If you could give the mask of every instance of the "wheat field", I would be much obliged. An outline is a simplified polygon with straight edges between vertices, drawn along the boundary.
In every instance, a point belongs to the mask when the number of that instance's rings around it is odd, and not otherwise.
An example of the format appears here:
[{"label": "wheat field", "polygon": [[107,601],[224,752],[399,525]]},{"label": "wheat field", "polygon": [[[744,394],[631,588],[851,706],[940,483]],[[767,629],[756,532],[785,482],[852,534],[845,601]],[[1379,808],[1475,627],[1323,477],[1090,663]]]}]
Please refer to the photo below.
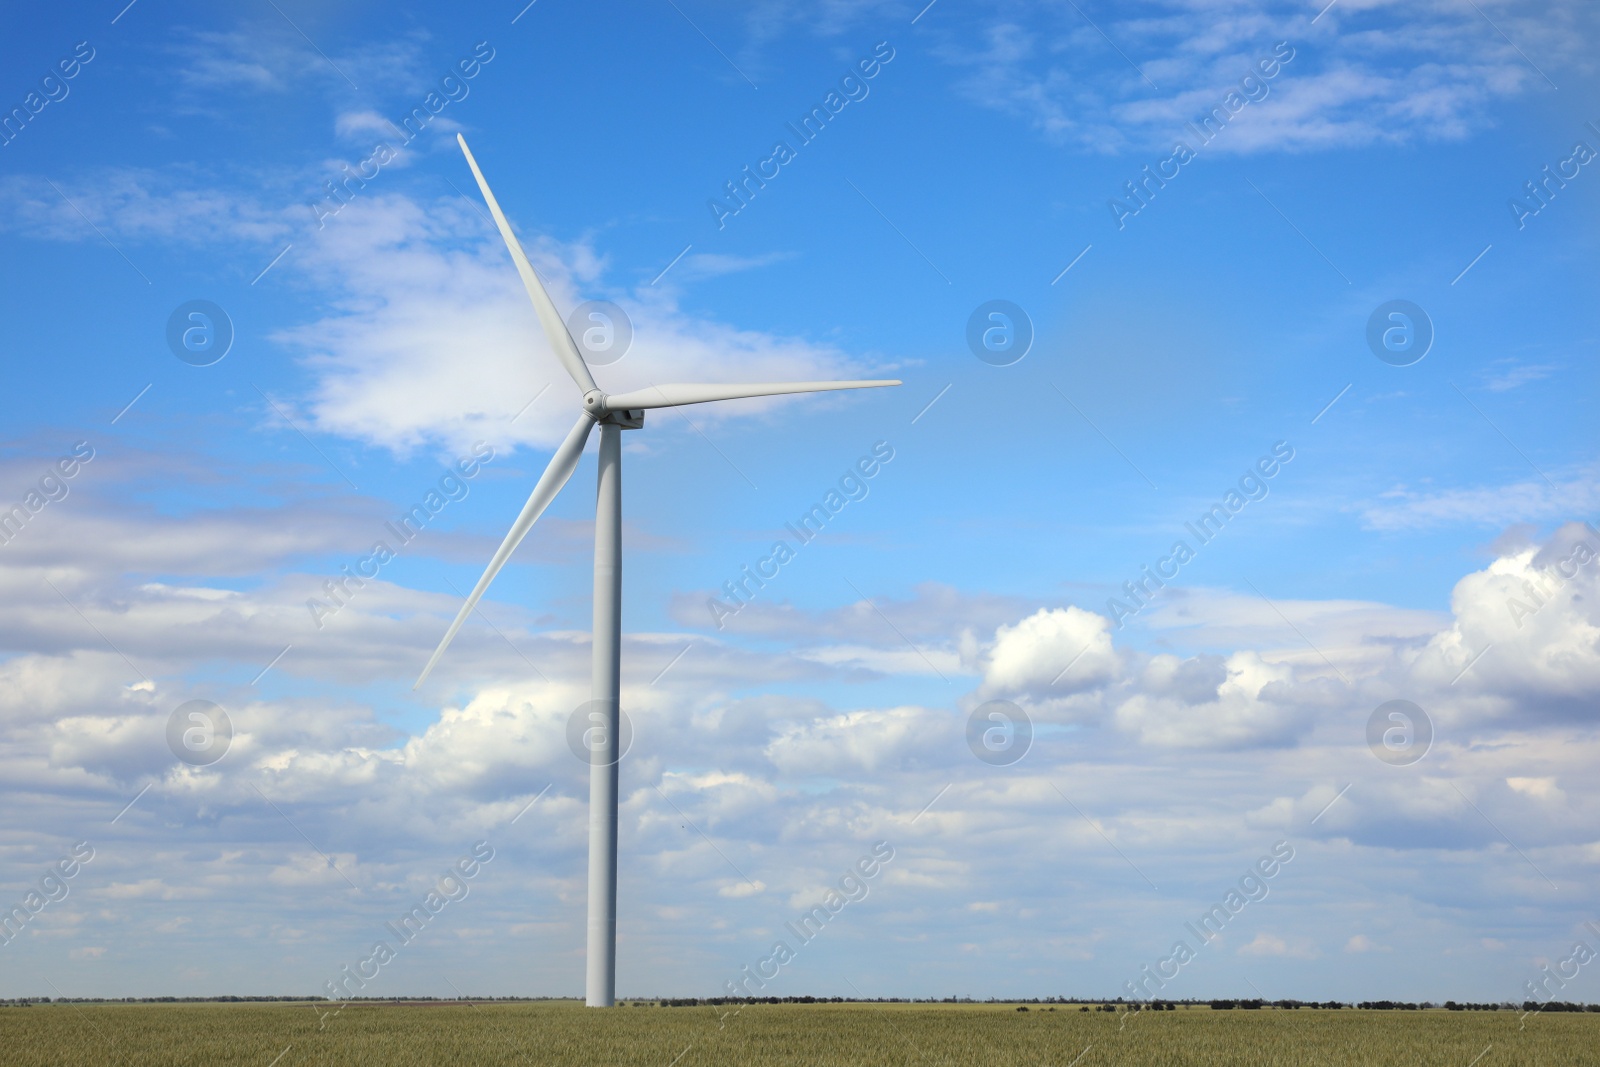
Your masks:
[{"label": "wheat field", "polygon": [[1268,1010],[1214,1012],[1201,1007],[1131,1015],[1078,1011],[1075,1005],[1017,1011],[1015,1005],[837,1004],[667,1008],[652,1005],[591,1012],[575,1002],[470,1003],[457,1001],[409,1005],[356,1003],[333,1016],[331,1004],[52,1004],[0,1010],[0,1060],[13,1067],[97,1064],[283,1067],[302,1065],[459,1065],[594,1064],[681,1067],[744,1064],[800,1065],[1013,1064],[1232,1067],[1339,1064],[1468,1067],[1600,1064],[1600,1015],[1539,1015],[1520,1022],[1516,1012]]}]

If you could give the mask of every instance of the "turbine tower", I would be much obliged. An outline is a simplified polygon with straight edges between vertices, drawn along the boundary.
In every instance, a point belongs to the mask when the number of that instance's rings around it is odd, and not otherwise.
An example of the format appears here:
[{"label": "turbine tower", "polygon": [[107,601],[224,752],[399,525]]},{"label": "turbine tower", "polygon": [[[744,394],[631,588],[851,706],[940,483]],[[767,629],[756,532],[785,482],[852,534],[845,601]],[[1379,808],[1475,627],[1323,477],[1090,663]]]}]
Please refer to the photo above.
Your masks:
[{"label": "turbine tower", "polygon": [[666,384],[610,395],[597,386],[574,341],[530,263],[462,136],[457,139],[510,253],[554,353],[581,392],[581,409],[577,422],[553,456],[514,523],[412,688],[420,688],[488,587],[530,529],[574,473],[594,425],[601,430],[595,532],[591,706],[605,718],[603,745],[590,755],[589,856],[586,1003],[590,1007],[612,1007],[615,995],[615,959],[619,740],[621,564],[621,430],[642,428],[645,410],[741,398],[900,385],[898,380],[834,381],[739,384]]}]

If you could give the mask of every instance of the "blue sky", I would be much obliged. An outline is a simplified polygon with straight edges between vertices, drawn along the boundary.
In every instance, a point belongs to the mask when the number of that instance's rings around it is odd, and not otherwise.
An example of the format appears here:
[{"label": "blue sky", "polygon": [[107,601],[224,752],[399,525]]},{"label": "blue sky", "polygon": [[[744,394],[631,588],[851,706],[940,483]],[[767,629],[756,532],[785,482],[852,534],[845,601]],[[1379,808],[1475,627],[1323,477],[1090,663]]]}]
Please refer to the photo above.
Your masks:
[{"label": "blue sky", "polygon": [[[880,840],[895,857],[770,986],[779,995],[1117,995],[1280,840],[1295,856],[1162,995],[1511,1000],[1586,933],[1600,843],[1592,778],[1600,657],[1593,399],[1597,21],[1589,5],[1482,3],[829,4],[409,5],[269,3],[234,11],[145,0],[30,12],[4,42],[0,209],[7,347],[0,508],[23,510],[0,554],[7,603],[0,703],[1,889],[18,902],[81,840],[95,853],[1,950],[0,995],[316,992],[481,839],[496,855],[368,992],[575,995],[582,972],[586,781],[563,736],[587,690],[594,449],[423,689],[409,687],[570,423],[577,396],[551,355],[454,139],[464,135],[564,313],[587,299],[615,302],[634,326],[628,354],[594,374],[612,392],[664,381],[896,377],[898,389],[656,412],[625,438],[624,702],[637,731],[623,774],[619,995],[715,994]],[[708,605],[874,446],[894,458],[720,630]],[[310,606],[477,444],[491,459],[335,614]],[[180,763],[164,741],[175,708],[200,698],[227,709],[235,737],[214,765]],[[1036,735],[1020,762],[992,767],[967,748],[967,718],[990,699],[1020,707]],[[1035,336],[1021,361],[997,367],[968,348],[968,318],[991,299],[1022,307]],[[1367,720],[1395,698],[1420,706],[1435,736],[1421,760],[1394,767],[1368,748]],[[223,359],[195,367],[168,346],[168,319],[193,299],[220,306],[235,335]],[[1377,357],[1368,320],[1395,299],[1420,307],[1434,339],[1419,362]],[[1280,461],[1206,544],[1186,530],[1276,449]],[[792,154],[734,214],[725,188],[782,142]],[[1123,592],[1182,541],[1194,552],[1144,606]],[[826,128],[805,142],[787,125],[832,106]],[[326,186],[367,168],[336,213]],[[1227,122],[1206,141],[1190,126],[1215,109]],[[1600,1000],[1586,972],[1560,998]]]}]

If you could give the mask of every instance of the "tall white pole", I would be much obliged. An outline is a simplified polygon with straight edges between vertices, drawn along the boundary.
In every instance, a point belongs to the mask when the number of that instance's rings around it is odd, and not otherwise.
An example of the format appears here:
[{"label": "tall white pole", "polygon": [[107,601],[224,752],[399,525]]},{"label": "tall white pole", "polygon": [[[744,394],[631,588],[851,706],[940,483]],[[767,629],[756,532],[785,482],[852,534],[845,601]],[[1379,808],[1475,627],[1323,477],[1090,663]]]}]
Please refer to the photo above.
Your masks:
[{"label": "tall white pole", "polygon": [[589,857],[586,1004],[591,1007],[614,1006],[615,978],[619,732],[621,565],[621,427],[612,422],[601,423],[595,538],[593,616],[592,709],[605,717],[604,743],[590,751]]}]

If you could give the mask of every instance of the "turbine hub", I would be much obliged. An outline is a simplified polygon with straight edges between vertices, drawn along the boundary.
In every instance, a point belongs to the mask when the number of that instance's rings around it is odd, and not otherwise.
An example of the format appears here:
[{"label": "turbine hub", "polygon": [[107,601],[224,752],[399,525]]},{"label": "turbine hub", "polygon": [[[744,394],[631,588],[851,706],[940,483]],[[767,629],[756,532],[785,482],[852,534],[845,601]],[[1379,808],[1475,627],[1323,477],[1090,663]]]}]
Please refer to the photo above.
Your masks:
[{"label": "turbine hub", "polygon": [[598,419],[606,413],[606,394],[598,388],[589,391],[583,395],[583,405],[586,411]]}]

